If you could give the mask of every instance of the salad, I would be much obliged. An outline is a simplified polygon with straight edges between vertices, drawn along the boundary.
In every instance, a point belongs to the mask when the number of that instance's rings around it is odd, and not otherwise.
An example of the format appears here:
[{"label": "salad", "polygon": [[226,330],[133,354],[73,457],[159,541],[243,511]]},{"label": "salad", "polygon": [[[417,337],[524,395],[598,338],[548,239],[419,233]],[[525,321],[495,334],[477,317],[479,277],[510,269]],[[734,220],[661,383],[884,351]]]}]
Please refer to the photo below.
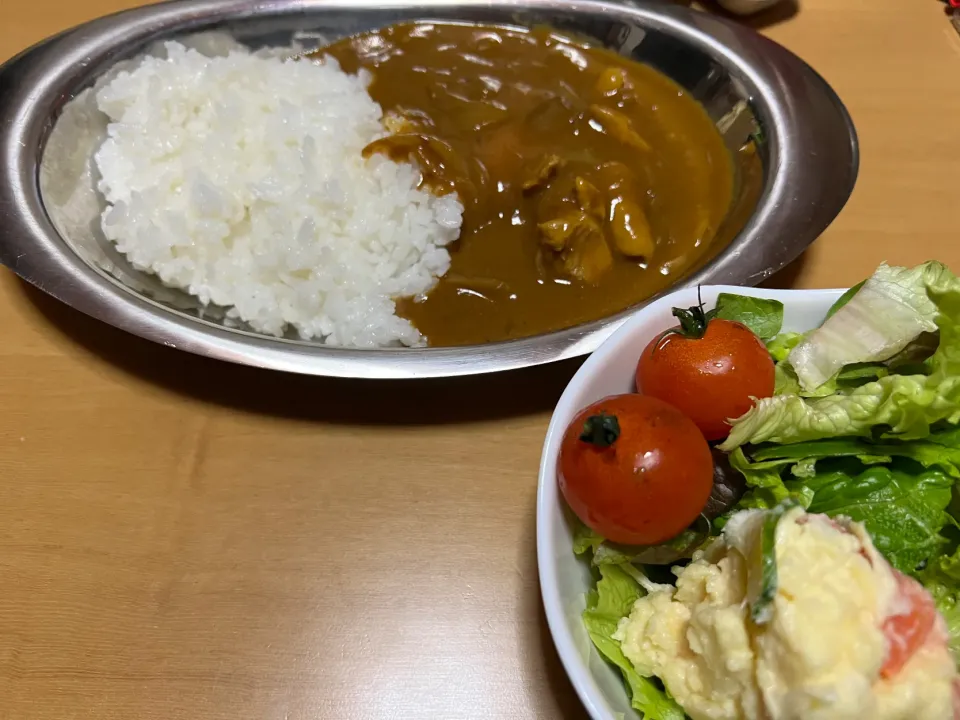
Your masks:
[{"label": "salad", "polygon": [[929,262],[914,268],[880,266],[873,276],[843,294],[819,326],[804,333],[782,333],[783,305],[777,301],[721,293],[714,308],[674,309],[679,324],[653,339],[637,360],[637,392],[603,399],[584,409],[571,423],[562,441],[558,467],[559,488],[577,519],[573,551],[591,563],[596,581],[582,619],[598,651],[621,670],[633,707],[650,720],[762,718],[955,718],[959,683],[955,663],[960,654],[960,319],[960,280],[942,263]]}]

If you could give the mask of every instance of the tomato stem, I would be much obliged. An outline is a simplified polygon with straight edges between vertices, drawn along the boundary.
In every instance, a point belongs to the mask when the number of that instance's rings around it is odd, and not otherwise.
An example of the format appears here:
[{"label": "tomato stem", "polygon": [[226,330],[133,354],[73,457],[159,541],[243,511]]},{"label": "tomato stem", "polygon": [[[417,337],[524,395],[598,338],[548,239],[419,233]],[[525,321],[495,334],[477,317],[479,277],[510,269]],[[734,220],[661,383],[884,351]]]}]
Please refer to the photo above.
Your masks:
[{"label": "tomato stem", "polygon": [[606,448],[612,446],[620,436],[621,430],[616,416],[602,412],[597,415],[589,416],[584,422],[583,429],[580,435],[580,440],[594,445],[600,448]]},{"label": "tomato stem", "polygon": [[701,296],[701,289],[698,285],[698,305],[688,308],[673,308],[672,313],[680,322],[679,327],[671,328],[665,331],[658,337],[654,349],[654,353],[659,347],[661,342],[665,337],[675,334],[691,339],[699,339],[703,337],[711,318],[711,313],[705,312]]},{"label": "tomato stem", "polygon": [[701,307],[693,307],[688,309],[674,308],[672,312],[675,317],[680,321],[680,328],[675,331],[687,338],[696,339],[702,338],[705,333],[707,323],[707,319]]}]

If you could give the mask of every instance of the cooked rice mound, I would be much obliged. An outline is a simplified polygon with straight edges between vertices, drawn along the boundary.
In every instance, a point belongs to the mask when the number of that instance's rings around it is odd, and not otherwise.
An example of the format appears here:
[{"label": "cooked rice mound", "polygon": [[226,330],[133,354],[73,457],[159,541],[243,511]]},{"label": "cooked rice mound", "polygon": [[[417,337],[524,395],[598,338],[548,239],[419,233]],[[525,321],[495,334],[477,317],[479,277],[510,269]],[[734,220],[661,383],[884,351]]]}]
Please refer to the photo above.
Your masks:
[{"label": "cooked rice mound", "polygon": [[134,71],[121,73],[97,93],[97,106],[109,117],[108,138],[95,154],[100,190],[109,204],[102,216],[103,232],[137,269],[157,274],[164,283],[195,295],[203,303],[226,307],[228,320],[264,334],[281,336],[290,332],[331,345],[366,348],[424,344],[424,339],[410,322],[396,315],[394,298],[424,294],[449,267],[450,257],[444,246],[458,237],[463,208],[455,194],[439,197],[418,188],[419,172],[414,166],[377,156],[364,160],[362,148],[385,134],[381,109],[368,95],[369,74],[347,75],[330,57],[323,62],[262,56],[244,51],[213,59],[176,43],[166,44],[167,58],[146,57]]}]

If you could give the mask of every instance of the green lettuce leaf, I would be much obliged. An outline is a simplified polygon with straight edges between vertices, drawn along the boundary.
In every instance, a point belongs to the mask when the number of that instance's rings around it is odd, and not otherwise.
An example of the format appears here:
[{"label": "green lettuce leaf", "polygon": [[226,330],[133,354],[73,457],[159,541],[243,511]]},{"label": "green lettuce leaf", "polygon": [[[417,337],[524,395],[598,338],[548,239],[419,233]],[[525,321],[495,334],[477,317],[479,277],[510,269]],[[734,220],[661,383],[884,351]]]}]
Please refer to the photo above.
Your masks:
[{"label": "green lettuce leaf", "polygon": [[925,374],[928,369],[926,363],[937,350],[940,338],[938,332],[925,332],[912,341],[899,353],[884,363],[890,370],[902,374]]},{"label": "green lettuce leaf", "polygon": [[648,546],[635,546],[623,545],[605,541],[594,551],[593,560],[594,565],[671,565],[683,559],[692,557],[694,551],[702,547],[711,536],[709,522],[704,521],[699,527],[692,527],[684,531],[679,535],[658,545]]},{"label": "green lettuce leaf", "polygon": [[574,516],[570,519],[573,526],[573,550],[576,555],[582,555],[589,551],[594,552],[604,542],[604,538],[586,525],[578,518]]},{"label": "green lettuce leaf", "polygon": [[731,512],[736,512],[744,509],[771,508],[791,499],[805,507],[812,501],[813,493],[801,484],[791,488],[786,485],[781,474],[787,465],[797,465],[802,459],[754,461],[747,458],[742,449],[738,448],[730,454],[730,465],[744,475],[749,490]]},{"label": "green lettuce leaf", "polygon": [[775,372],[774,395],[799,395],[801,390],[798,379],[790,366],[782,362],[775,365]]},{"label": "green lettuce leaf", "polygon": [[816,463],[821,460],[844,457],[855,458],[865,465],[888,464],[894,457],[907,458],[926,468],[938,469],[956,480],[960,480],[960,430],[953,428],[936,432],[924,440],[901,442],[872,442],[856,438],[841,438],[788,445],[764,445],[750,449],[751,462],[744,469],[749,472],[754,467],[786,469],[795,477],[809,477],[815,474]]},{"label": "green lettuce leaf", "polygon": [[859,472],[847,468],[817,473],[814,477],[804,481],[805,486],[814,493],[807,510],[812,513],[823,513],[831,516],[844,515],[864,524],[878,549],[894,567],[908,574],[915,574],[920,567],[943,552],[947,540],[941,532],[952,521],[946,511],[952,497],[953,480],[940,471],[910,468],[894,465],[869,467]]},{"label": "green lettuce leaf", "polygon": [[607,565],[626,566],[630,564],[647,565],[670,565],[682,559],[688,558],[711,537],[710,522],[701,516],[692,526],[675,537],[657,545],[646,546],[617,544],[607,540],[584,524],[579,518],[573,517],[571,521],[574,529],[573,546],[575,555],[583,555],[591,551],[591,561],[594,566]]},{"label": "green lettuce leaf", "polygon": [[949,646],[956,661],[960,662],[960,548],[952,555],[944,555],[932,561],[917,576],[932,596],[940,613],[946,622],[949,635]]},{"label": "green lettuce leaf", "polygon": [[784,362],[792,349],[803,339],[803,334],[789,332],[780,334],[767,342],[767,348],[775,363],[775,395],[792,394],[799,394],[801,390],[796,374],[790,366]]},{"label": "green lettuce leaf", "polygon": [[829,319],[847,304],[860,290],[865,284],[867,280],[864,280],[845,291],[841,296],[831,307],[828,311],[825,319]]},{"label": "green lettuce leaf", "polygon": [[812,391],[806,391],[801,388],[799,381],[793,368],[787,362],[780,362],[775,367],[775,395],[798,395],[805,398],[825,397],[840,392],[846,393],[855,388],[889,375],[891,371],[887,365],[880,363],[867,363],[855,364],[845,367],[829,380]]},{"label": "green lettuce leaf", "polygon": [[825,383],[845,366],[855,363],[873,362],[889,360],[903,350],[922,333],[936,330],[935,318],[939,311],[928,293],[928,289],[957,283],[957,279],[942,263],[929,262],[911,269],[881,265],[870,279],[816,329],[791,351],[788,361],[796,373],[802,388],[811,391]]},{"label": "green lettuce leaf", "polygon": [[595,589],[588,594],[587,607],[583,614],[584,624],[595,646],[606,659],[620,669],[631,698],[632,707],[642,713],[646,720],[684,720],[685,714],[678,704],[669,697],[656,681],[639,675],[622,651],[620,644],[612,637],[621,619],[629,615],[634,603],[643,591],[636,579],[625,568],[615,565],[604,565],[599,568],[601,576]]},{"label": "green lettuce leaf", "polygon": [[[849,436],[915,439],[927,437],[932,426],[942,421],[957,424],[960,420],[960,281],[944,269],[936,275],[928,274],[927,294],[937,309],[936,320],[940,341],[936,351],[923,365],[928,374],[907,375],[890,374],[873,381],[823,397],[805,398],[795,394],[780,395],[761,399],[745,415],[733,421],[730,436],[720,447],[727,452],[746,443],[756,444],[764,442],[794,443],[826,438]],[[841,317],[844,308],[834,318]]]},{"label": "green lettuce leaf", "polygon": [[717,531],[721,531],[734,513],[750,509],[770,509],[784,503],[793,502],[806,508],[813,499],[813,492],[802,483],[785,483],[781,474],[786,466],[798,464],[801,460],[793,459],[786,461],[778,460],[755,462],[748,458],[740,447],[729,454],[730,465],[744,476],[748,489],[735,506],[714,521],[713,528]]},{"label": "green lettuce leaf", "polygon": [[960,430],[937,432],[925,441],[872,443],[857,439],[826,440],[792,445],[773,445],[750,448],[750,458],[741,447],[730,454],[731,466],[743,474],[750,489],[736,506],[716,525],[722,526],[733,513],[746,509],[775,507],[782,502],[792,500],[804,506],[809,512],[848,516],[865,524],[877,547],[895,567],[912,575],[919,566],[942,553],[947,542],[943,529],[958,525],[948,512],[954,484],[960,476]]},{"label": "green lettuce leaf", "polygon": [[[891,369],[885,363],[863,363],[853,364],[843,368],[825,383],[811,391],[804,390],[801,386],[796,372],[786,360],[790,353],[804,338],[804,334],[788,332],[778,335],[767,343],[767,348],[775,362],[775,395],[800,395],[804,397],[823,397],[844,389],[850,389],[889,374]],[[923,340],[915,341],[897,357],[897,362],[900,367],[906,367],[906,361],[917,358],[926,359],[935,351],[936,345],[930,348],[930,334],[926,334]]]},{"label": "green lettuce leaf", "polygon": [[765,442],[792,443],[846,436],[875,437],[877,427],[881,438],[920,439],[929,434],[931,425],[943,420],[953,423],[960,421],[960,377],[944,378],[939,384],[923,376],[891,375],[859,387],[846,394],[839,393],[819,398],[804,398],[797,395],[783,395],[759,400],[751,410],[732,423],[732,431],[720,449],[728,451],[747,443],[755,444]]},{"label": "green lettuce leaf", "polygon": [[767,342],[767,348],[775,362],[779,363],[787,358],[790,352],[804,337],[802,333],[789,332],[779,334],[771,340]]},{"label": "green lettuce leaf", "polygon": [[783,304],[779,301],[725,293],[721,293],[717,299],[715,310],[711,313],[712,317],[739,322],[746,326],[764,341],[774,338],[781,330],[783,319]]}]

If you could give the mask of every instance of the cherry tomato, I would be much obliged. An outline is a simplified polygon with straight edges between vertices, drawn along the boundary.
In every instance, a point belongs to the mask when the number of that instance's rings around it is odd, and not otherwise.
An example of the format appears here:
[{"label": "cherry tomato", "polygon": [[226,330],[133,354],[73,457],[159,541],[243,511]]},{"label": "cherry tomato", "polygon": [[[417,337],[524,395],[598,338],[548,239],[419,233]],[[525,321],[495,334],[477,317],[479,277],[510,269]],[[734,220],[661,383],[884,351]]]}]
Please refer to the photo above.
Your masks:
[{"label": "cherry tomato", "polygon": [[[882,629],[887,642],[887,655],[881,670],[881,677],[889,678],[898,674],[916,652],[927,643],[936,627],[938,615],[933,599],[919,583],[906,575],[894,570],[898,586],[899,601],[903,603],[904,612],[885,618]],[[947,638],[943,637],[938,640],[945,643]]]},{"label": "cherry tomato", "polygon": [[701,308],[673,311],[681,321],[681,326],[659,336],[649,343],[640,358],[636,374],[637,387],[641,393],[656,397],[675,406],[694,421],[708,441],[722,440],[731,432],[728,420],[738,418],[753,406],[752,398],[770,397],[774,391],[774,363],[765,346],[751,330],[741,323],[720,319],[707,320]]},{"label": "cherry tomato", "polygon": [[560,488],[569,506],[585,524],[604,537],[615,542],[634,545],[654,545],[678,535],[698,517],[709,499],[713,482],[713,464],[710,448],[695,424],[677,409],[656,398],[635,394],[607,397],[581,411],[567,429],[561,445],[558,477]]}]

